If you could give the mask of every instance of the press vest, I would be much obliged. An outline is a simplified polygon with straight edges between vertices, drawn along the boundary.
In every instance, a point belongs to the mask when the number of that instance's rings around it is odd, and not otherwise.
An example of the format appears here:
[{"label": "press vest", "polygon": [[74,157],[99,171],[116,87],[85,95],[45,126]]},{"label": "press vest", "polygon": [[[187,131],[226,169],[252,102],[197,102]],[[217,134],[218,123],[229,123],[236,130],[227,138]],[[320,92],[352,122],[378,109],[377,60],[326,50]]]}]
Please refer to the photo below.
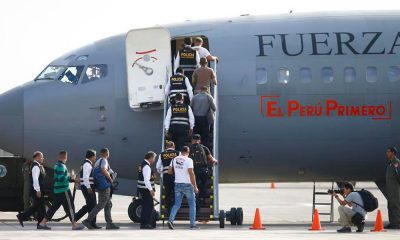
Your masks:
[{"label": "press vest", "polygon": [[178,103],[171,106],[171,117],[170,126],[175,125],[173,126],[183,128],[185,129],[189,129],[190,125],[189,118],[189,106],[185,104]]},{"label": "press vest", "polygon": [[183,68],[184,71],[193,71],[197,68],[197,64],[196,55],[197,54],[196,50],[193,49],[189,47],[185,47],[185,48],[179,51],[180,62],[179,63],[179,67]]},{"label": "press vest", "polygon": [[[143,161],[140,166],[139,169],[138,175],[137,188],[143,190],[148,190],[146,186],[145,187],[143,172],[142,170],[147,164],[150,168],[150,165],[145,161]],[[153,191],[155,191],[154,174],[153,170],[151,170],[151,173],[150,182],[153,189]]]},{"label": "press vest", "polygon": [[[83,186],[84,186],[83,173],[83,166],[87,163],[91,165],[92,167],[92,164],[90,160],[86,160],[82,163],[80,173],[80,185]],[[89,177],[89,181],[91,188],[94,188],[93,173],[93,171],[91,171]]]},{"label": "press vest", "polygon": [[161,153],[161,159],[163,167],[163,171],[162,172],[163,174],[167,174],[168,173],[168,169],[172,160],[179,155],[179,152],[175,150],[169,149]]},{"label": "press vest", "polygon": [[40,172],[38,180],[40,188],[40,191],[44,191],[44,181],[45,173],[44,169],[40,167],[40,165],[36,162],[35,161],[32,163],[32,167],[30,173],[31,188],[31,192],[35,192],[33,185],[32,174],[32,169],[37,166],[38,167],[39,167]]}]

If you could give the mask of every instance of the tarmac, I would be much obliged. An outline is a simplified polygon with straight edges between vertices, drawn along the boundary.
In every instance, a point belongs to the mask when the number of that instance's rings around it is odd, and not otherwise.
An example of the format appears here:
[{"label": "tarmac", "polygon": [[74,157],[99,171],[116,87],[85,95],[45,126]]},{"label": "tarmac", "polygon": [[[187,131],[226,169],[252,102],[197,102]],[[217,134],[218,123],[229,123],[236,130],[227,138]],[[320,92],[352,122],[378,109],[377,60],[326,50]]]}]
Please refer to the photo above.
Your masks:
[{"label": "tarmac", "polygon": [[[220,209],[229,211],[231,207],[242,207],[244,212],[244,226],[232,226],[227,221],[224,229],[220,229],[218,222],[199,223],[200,230],[189,230],[189,222],[175,222],[176,228],[173,232],[159,222],[156,230],[140,230],[139,225],[130,221],[126,211],[132,197],[113,195],[113,208],[112,213],[114,222],[122,228],[116,231],[96,230],[71,231],[71,225],[67,219],[60,222],[50,222],[51,231],[36,230],[36,222],[26,222],[23,229],[15,219],[15,213],[0,212],[0,240],[11,239],[52,239],[56,240],[73,239],[108,239],[112,238],[125,239],[174,239],[276,239],[347,239],[351,238],[364,239],[398,239],[400,235],[400,230],[389,230],[379,233],[371,232],[376,218],[376,211],[369,213],[364,233],[358,233],[340,234],[335,231],[340,227],[336,220],[338,216],[337,209],[339,203],[335,202],[334,223],[323,223],[329,220],[329,216],[320,216],[323,231],[309,231],[311,224],[313,189],[313,183],[276,183],[276,188],[271,190],[271,183],[259,183],[255,184],[220,184]],[[387,221],[387,204],[386,200],[374,184],[361,182],[356,184],[356,188],[365,188],[369,190],[378,198],[384,221]],[[266,230],[250,230],[256,208],[260,209],[262,223]],[[80,208],[84,201],[81,193],[77,191],[75,202],[76,208]],[[317,183],[317,190],[324,191],[330,188],[331,183]],[[98,217],[99,225],[105,226],[102,212]],[[318,196],[320,202],[330,201],[328,196]],[[321,213],[328,211],[330,207],[323,206],[318,209]],[[61,207],[55,216],[55,218],[65,215]]]}]

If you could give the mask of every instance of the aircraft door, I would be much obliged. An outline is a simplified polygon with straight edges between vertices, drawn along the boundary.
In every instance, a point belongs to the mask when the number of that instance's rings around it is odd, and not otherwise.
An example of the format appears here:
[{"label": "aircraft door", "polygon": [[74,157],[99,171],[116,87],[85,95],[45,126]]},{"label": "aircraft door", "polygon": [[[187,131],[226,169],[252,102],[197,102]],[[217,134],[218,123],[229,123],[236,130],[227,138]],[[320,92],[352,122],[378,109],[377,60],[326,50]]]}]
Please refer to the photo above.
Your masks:
[{"label": "aircraft door", "polygon": [[168,30],[160,27],[152,28],[133,30],[129,31],[126,38],[126,55],[129,104],[133,110],[140,110],[152,108],[161,109],[165,99],[164,92],[165,83],[171,73],[171,38]]}]

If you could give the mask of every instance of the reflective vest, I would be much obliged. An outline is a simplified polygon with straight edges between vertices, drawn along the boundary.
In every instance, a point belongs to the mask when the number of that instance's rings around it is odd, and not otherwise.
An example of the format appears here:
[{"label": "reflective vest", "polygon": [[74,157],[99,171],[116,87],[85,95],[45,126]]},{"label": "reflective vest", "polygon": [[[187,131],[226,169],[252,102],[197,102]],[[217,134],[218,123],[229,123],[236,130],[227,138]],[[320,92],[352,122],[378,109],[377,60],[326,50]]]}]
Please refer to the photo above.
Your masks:
[{"label": "reflective vest", "polygon": [[171,149],[167,149],[167,150],[161,153],[161,159],[163,167],[163,169],[162,173],[164,174],[168,174],[168,169],[172,160],[179,155],[179,151],[178,151]]},{"label": "reflective vest", "polygon": [[171,116],[170,127],[172,126],[186,128],[184,129],[189,129],[190,125],[189,119],[189,115],[188,110],[189,112],[189,106],[185,104],[178,103],[171,106]]},{"label": "reflective vest", "polygon": [[194,71],[197,67],[197,61],[196,57],[197,51],[195,50],[190,47],[185,47],[185,48],[179,51],[179,53],[178,53],[180,58],[179,67],[183,68],[184,71]]},{"label": "reflective vest", "polygon": [[[86,186],[84,185],[83,174],[83,166],[87,163],[91,165],[92,167],[92,165],[91,161],[86,159],[82,164],[81,166],[80,175],[80,185],[82,186]],[[93,173],[93,171],[90,172],[89,181],[91,188],[94,188]]]},{"label": "reflective vest", "polygon": [[[140,189],[144,190],[148,190],[146,186],[145,185],[143,173],[142,169],[147,165],[150,167],[150,166],[147,162],[143,160],[143,161],[140,166],[138,170],[139,170],[138,173],[137,188]],[[151,172],[150,183],[153,189],[153,191],[155,191],[154,174],[153,170],[151,170]]]},{"label": "reflective vest", "polygon": [[40,173],[38,180],[39,185],[40,187],[40,191],[43,192],[44,190],[44,182],[45,172],[44,168],[37,163],[38,162],[33,161],[32,166],[29,177],[30,177],[30,182],[31,188],[30,186],[31,193],[35,193],[36,191],[34,189],[33,184],[32,173],[32,169],[35,167],[39,167]]},{"label": "reflective vest", "polygon": [[183,75],[177,74],[170,77],[170,91],[169,96],[170,98],[174,98],[177,93],[181,93],[182,94],[184,98],[188,98],[187,86],[186,85],[185,81],[186,77]]}]

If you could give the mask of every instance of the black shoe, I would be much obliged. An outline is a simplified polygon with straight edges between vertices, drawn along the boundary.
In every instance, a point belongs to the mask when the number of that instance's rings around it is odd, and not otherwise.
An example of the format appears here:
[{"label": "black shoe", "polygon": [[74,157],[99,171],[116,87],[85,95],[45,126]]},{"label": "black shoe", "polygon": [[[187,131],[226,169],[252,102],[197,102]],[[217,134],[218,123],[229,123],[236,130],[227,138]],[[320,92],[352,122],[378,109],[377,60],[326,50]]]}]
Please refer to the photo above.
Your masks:
[{"label": "black shoe", "polygon": [[17,214],[16,216],[21,226],[24,227],[23,220],[21,216],[19,215],[21,214]]},{"label": "black shoe", "polygon": [[198,230],[201,229],[197,226],[192,226],[191,225],[190,230]]},{"label": "black shoe", "polygon": [[154,227],[148,224],[147,225],[141,226],[140,229],[154,229]]},{"label": "black shoe", "polygon": [[46,225],[42,225],[38,224],[37,227],[38,230],[51,230],[51,228]]},{"label": "black shoe", "polygon": [[174,226],[172,222],[168,221],[167,220],[167,224],[169,228],[169,229],[174,230]]},{"label": "black shoe", "polygon": [[86,228],[90,229],[94,229],[93,225],[87,220],[83,220],[85,221],[82,221],[82,223]]},{"label": "black shoe", "polygon": [[117,230],[121,228],[113,223],[110,223],[106,225],[106,230]]},{"label": "black shoe", "polygon": [[362,223],[357,225],[357,230],[355,231],[359,233],[363,232],[365,224],[366,223]]},{"label": "black shoe", "polygon": [[71,230],[77,231],[82,230],[85,228],[85,227],[81,225],[77,226]]},{"label": "black shoe", "polygon": [[400,229],[400,225],[389,224],[384,227],[386,229]]},{"label": "black shoe", "polygon": [[93,229],[102,229],[102,227],[97,225],[96,223],[92,223],[91,226],[92,224]]},{"label": "black shoe", "polygon": [[342,228],[337,230],[338,233],[351,233],[351,228],[349,227],[344,227]]}]

